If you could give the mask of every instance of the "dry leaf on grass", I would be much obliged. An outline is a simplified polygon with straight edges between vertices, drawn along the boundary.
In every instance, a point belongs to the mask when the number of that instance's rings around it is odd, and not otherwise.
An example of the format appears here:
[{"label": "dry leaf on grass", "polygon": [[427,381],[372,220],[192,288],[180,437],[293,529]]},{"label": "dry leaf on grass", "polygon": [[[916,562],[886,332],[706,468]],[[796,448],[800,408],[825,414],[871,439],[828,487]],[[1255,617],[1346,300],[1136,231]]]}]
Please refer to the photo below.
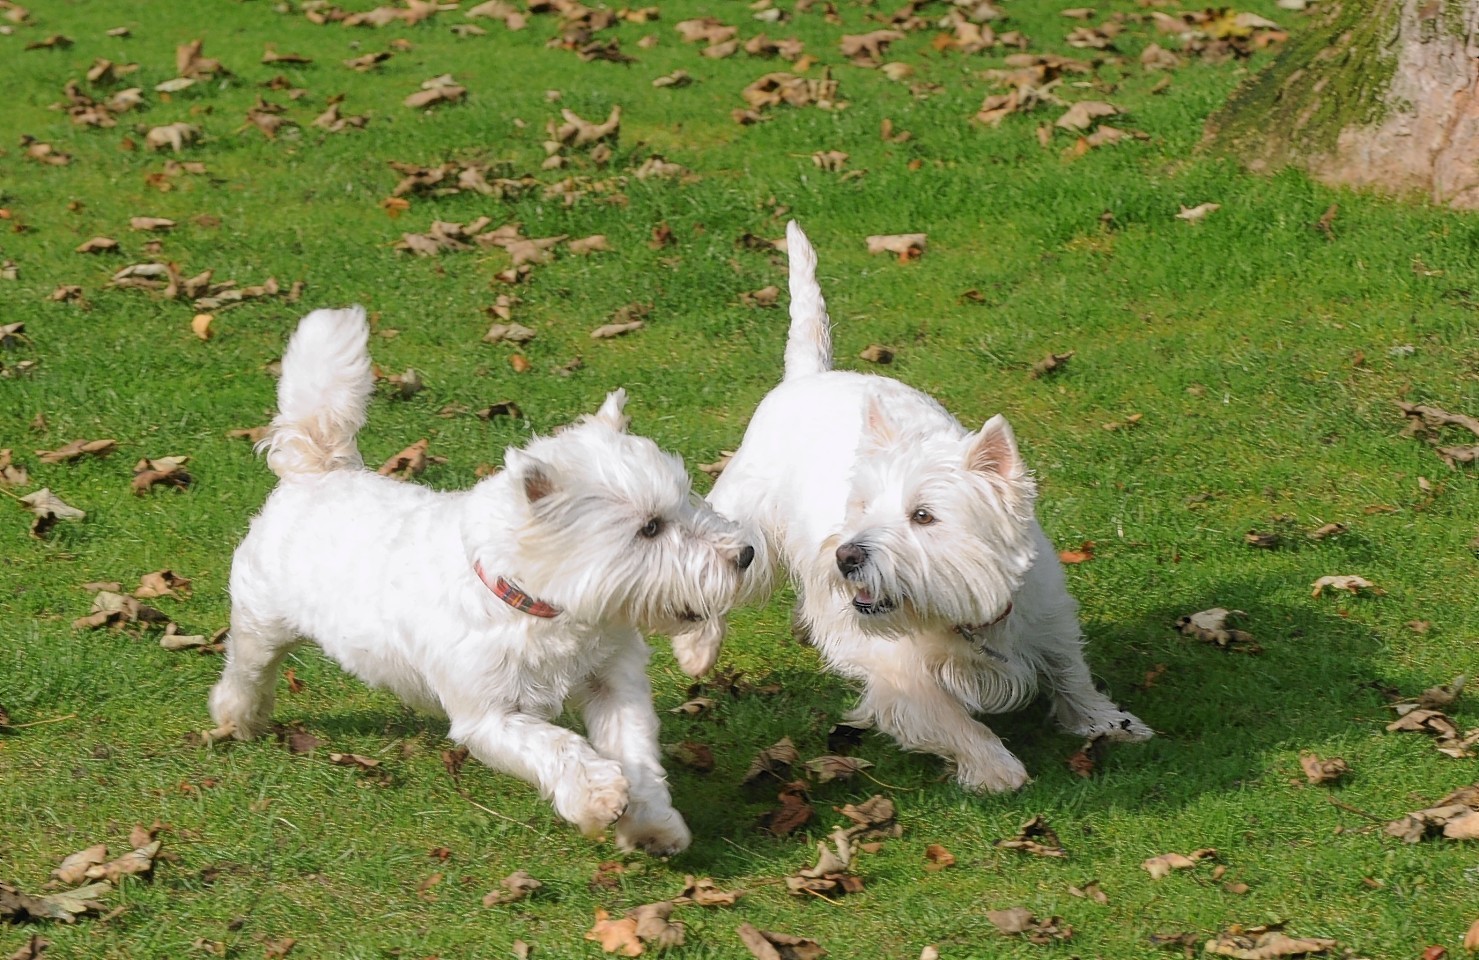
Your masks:
[{"label": "dry leaf on grass", "polygon": [[1281,957],[1304,956],[1329,953],[1337,947],[1337,941],[1325,938],[1295,938],[1284,933],[1280,924],[1245,928],[1238,924],[1222,931],[1213,939],[1206,942],[1204,952],[1210,955],[1232,957],[1241,960],[1276,960]]},{"label": "dry leaf on grass", "polygon": [[823,755],[805,762],[805,769],[813,774],[818,784],[825,783],[835,780],[847,780],[864,770],[873,767],[872,763],[863,759],[836,755]]},{"label": "dry leaf on grass", "polygon": [[598,234],[570,240],[567,245],[567,249],[574,255],[585,255],[596,252],[608,252],[612,250],[605,235]]},{"label": "dry leaf on grass", "polygon": [[794,781],[785,785],[778,795],[778,807],[758,817],[757,826],[775,836],[787,836],[811,821],[816,813],[809,801],[805,781]]},{"label": "dry leaf on grass", "polygon": [[1246,612],[1218,607],[1179,617],[1176,622],[1176,629],[1181,633],[1228,651],[1256,654],[1262,652],[1262,647],[1250,633],[1227,626],[1231,618],[1247,618]]},{"label": "dry leaf on grass", "polygon": [[1385,591],[1362,577],[1353,575],[1334,575],[1321,577],[1313,583],[1312,596],[1317,598],[1321,596],[1326,588],[1333,590],[1344,590],[1354,595],[1359,594],[1363,589],[1375,595],[1384,595]]},{"label": "dry leaf on grass", "polygon": [[117,241],[107,237],[97,236],[81,243],[73,251],[77,253],[88,254],[116,251],[119,245]]},{"label": "dry leaf on grass", "polygon": [[1026,907],[1016,907],[1003,910],[989,910],[986,914],[987,918],[1003,936],[1020,935],[1030,943],[1044,945],[1059,941],[1066,941],[1072,937],[1074,929],[1057,916],[1039,920]]},{"label": "dry leaf on grass", "polygon": [[876,344],[871,344],[859,353],[859,358],[868,362],[884,365],[891,364],[895,356],[894,352],[887,347]]},{"label": "dry leaf on grass", "polygon": [[385,461],[377,471],[380,475],[393,477],[404,480],[408,480],[423,473],[428,463],[427,451],[429,446],[429,439],[422,438]]},{"label": "dry leaf on grass", "polygon": [[707,773],[713,770],[716,761],[711,747],[705,744],[689,740],[663,746],[666,757],[679,764],[700,773]]},{"label": "dry leaf on grass", "polygon": [[1310,784],[1333,783],[1350,773],[1350,766],[1341,758],[1336,757],[1323,759],[1312,753],[1307,753],[1300,756],[1300,764]]},{"label": "dry leaf on grass", "polygon": [[1037,379],[1052,373],[1058,372],[1076,355],[1076,351],[1069,351],[1065,353],[1051,353],[1033,365],[1029,372],[1029,379]]},{"label": "dry leaf on grass", "polygon": [[1162,879],[1175,870],[1189,869],[1205,859],[1216,859],[1217,851],[1212,848],[1202,848],[1193,851],[1188,855],[1173,853],[1162,854],[1143,861],[1141,865],[1150,875],[1152,879]]},{"label": "dry leaf on grass", "polygon": [[112,890],[112,884],[105,882],[94,883],[77,889],[40,896],[32,896],[7,883],[0,882],[0,919],[21,922],[28,920],[56,920],[66,923],[74,923],[78,915],[103,911],[104,905],[96,899]]},{"label": "dry leaf on grass", "polygon": [[394,56],[391,51],[380,51],[341,61],[343,65],[358,72],[367,72]]},{"label": "dry leaf on grass", "polygon": [[1094,775],[1108,750],[1109,742],[1107,735],[1101,734],[1085,740],[1078,750],[1067,758],[1067,765],[1072,773],[1086,779]]},{"label": "dry leaf on grass", "polygon": [[1192,223],[1198,223],[1210,214],[1220,209],[1221,205],[1217,203],[1208,202],[1192,207],[1181,206],[1175,218]]},{"label": "dry leaf on grass", "polygon": [[756,960],[818,960],[828,953],[815,940],[769,931],[762,931],[748,923],[742,923],[735,929],[740,941]]},{"label": "dry leaf on grass", "polygon": [[591,331],[590,335],[591,339],[607,339],[617,337],[640,329],[646,325],[643,320],[633,320],[622,323],[612,323],[603,325]]},{"label": "dry leaf on grass", "polygon": [[639,907],[627,912],[621,920],[612,920],[605,910],[597,908],[595,912],[595,923],[584,939],[598,942],[603,952],[629,957],[640,956],[649,947],[659,951],[683,945],[686,927],[680,922],[674,923],[668,920],[674,905],[666,900]]},{"label": "dry leaf on grass", "polygon": [[697,878],[690,874],[685,876],[684,889],[669,902],[676,904],[689,903],[707,907],[732,906],[745,891],[741,890],[727,891],[719,889],[709,877]]},{"label": "dry leaf on grass", "polygon": [[61,863],[51,874],[56,883],[63,886],[74,887],[83,883],[87,878],[87,870],[108,861],[108,845],[100,843],[68,856]]},{"label": "dry leaf on grass", "polygon": [[137,231],[152,231],[156,232],[172,230],[176,225],[176,221],[166,218],[142,216],[137,216],[130,219],[130,227]]},{"label": "dry leaf on grass", "polygon": [[0,486],[18,487],[27,485],[29,481],[29,474],[27,468],[12,463],[12,451],[8,448],[0,449]]},{"label": "dry leaf on grass", "polygon": [[172,570],[166,569],[145,574],[141,576],[138,588],[132,594],[137,599],[149,599],[166,596],[178,598],[188,598],[192,591],[192,580],[175,574]]},{"label": "dry leaf on grass", "polygon": [[466,88],[456,83],[450,74],[444,74],[422,82],[420,91],[406,97],[402,102],[407,108],[420,109],[443,103],[455,103],[461,100],[467,92]]},{"label": "dry leaf on grass", "polygon": [[875,235],[866,237],[867,250],[869,254],[892,253],[897,255],[903,263],[920,257],[925,250],[927,235],[922,233],[889,235]]},{"label": "dry leaf on grass", "polygon": [[30,530],[31,537],[43,539],[56,523],[63,520],[80,520],[85,518],[86,512],[67,504],[54,494],[46,487],[20,498],[17,501],[34,515]]},{"label": "dry leaf on grass", "polygon": [[131,486],[135,495],[144,496],[154,487],[160,485],[177,489],[183,489],[189,486],[192,481],[191,475],[183,469],[191,458],[187,456],[171,456],[152,459],[146,458],[140,460],[134,465]]},{"label": "dry leaf on grass", "polygon": [[482,903],[486,907],[515,902],[524,899],[544,885],[524,870],[519,870],[500,880],[500,890],[493,891],[484,896]]},{"label": "dry leaf on grass", "polygon": [[898,822],[894,803],[889,799],[881,795],[875,795],[860,804],[846,804],[839,812],[854,823],[847,831],[848,836],[859,839],[877,839],[897,838],[903,835],[903,827]]},{"label": "dry leaf on grass", "polygon": [[1091,900],[1101,905],[1109,904],[1109,899],[1100,886],[1098,880],[1086,882],[1082,888],[1071,884],[1068,888],[1068,893],[1073,896]]},{"label": "dry leaf on grass", "polygon": [[1056,833],[1042,816],[1038,815],[1023,823],[1015,837],[997,840],[993,846],[1002,849],[1015,849],[1032,855],[1056,858],[1066,858],[1067,854]]},{"label": "dry leaf on grass", "polygon": [[881,62],[888,47],[892,42],[903,39],[905,34],[896,30],[879,29],[865,34],[842,36],[839,42],[839,49],[843,56],[849,58],[856,65],[866,67],[875,67]]},{"label": "dry leaf on grass", "polygon": [[852,839],[848,832],[838,828],[830,836],[832,843],[830,847],[824,842],[817,842],[818,859],[815,866],[799,869],[797,873],[784,879],[788,890],[796,896],[815,895],[834,897],[863,890],[863,880],[848,872],[853,856]]},{"label": "dry leaf on grass", "polygon": [[492,343],[502,342],[519,343],[525,343],[535,338],[536,334],[532,329],[516,323],[500,323],[491,326],[483,338],[483,342]]},{"label": "dry leaf on grass", "polygon": [[552,119],[547,126],[552,141],[559,145],[577,149],[608,141],[614,143],[619,139],[622,108],[618,105],[613,105],[607,119],[600,123],[594,123],[582,118],[569,109],[562,109],[561,113],[564,123],[557,125]]},{"label": "dry leaf on grass", "polygon": [[790,779],[792,766],[798,762],[799,754],[789,737],[784,737],[773,745],[760,751],[752,761],[742,780],[742,784],[751,784],[765,776],[777,781],[786,781]]},{"label": "dry leaf on grass", "polygon": [[694,717],[709,712],[716,706],[716,702],[713,698],[705,697],[694,697],[667,712]]},{"label": "dry leaf on grass", "polygon": [[1103,101],[1081,101],[1072,104],[1066,112],[1056,120],[1054,125],[1059,128],[1075,131],[1088,130],[1097,118],[1118,115],[1121,111],[1113,105]]},{"label": "dry leaf on grass", "polygon": [[956,858],[944,846],[937,844],[931,844],[926,847],[924,855],[925,861],[924,870],[931,872],[938,872],[956,864]]},{"label": "dry leaf on grass", "polygon": [[50,464],[70,463],[89,455],[101,457],[107,456],[117,448],[117,441],[112,439],[100,439],[90,441],[74,440],[57,449],[48,451],[38,450],[36,454],[41,463]]},{"label": "dry leaf on grass", "polygon": [[1074,565],[1088,562],[1094,559],[1096,542],[1087,540],[1082,542],[1077,549],[1065,549],[1058,552],[1059,562],[1066,565]]},{"label": "dry leaf on grass", "polygon": [[720,451],[718,459],[715,462],[699,464],[698,469],[710,477],[717,478],[723,471],[735,454],[735,451]]}]

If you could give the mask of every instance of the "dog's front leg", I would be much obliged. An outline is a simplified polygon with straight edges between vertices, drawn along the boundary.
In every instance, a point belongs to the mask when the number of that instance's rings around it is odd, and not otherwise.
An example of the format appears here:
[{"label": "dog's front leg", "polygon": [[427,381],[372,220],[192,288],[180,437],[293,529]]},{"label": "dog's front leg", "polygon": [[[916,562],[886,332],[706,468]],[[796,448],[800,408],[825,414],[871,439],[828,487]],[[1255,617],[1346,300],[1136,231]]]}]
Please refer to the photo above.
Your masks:
[{"label": "dog's front leg", "polygon": [[557,813],[592,839],[621,817],[629,805],[629,785],[620,763],[602,756],[581,736],[533,715],[494,711],[474,717],[453,715],[449,736],[466,745],[471,753],[486,765],[533,783],[553,804]]},{"label": "dog's front leg", "polygon": [[687,848],[691,839],[689,829],[672,804],[658,745],[659,722],[654,709],[646,668],[649,652],[644,642],[638,639],[618,652],[576,691],[592,744],[599,754],[619,762],[629,784],[630,805],[615,825],[616,842],[624,850],[640,849],[654,856],[669,856]]},{"label": "dog's front leg", "polygon": [[892,676],[870,675],[858,708],[849,717],[871,719],[905,749],[929,752],[955,761],[958,781],[963,787],[974,792],[1009,792],[1023,787],[1030,779],[1023,764],[988,727],[974,719],[962,703],[926,674],[913,675],[908,671],[896,671]]}]

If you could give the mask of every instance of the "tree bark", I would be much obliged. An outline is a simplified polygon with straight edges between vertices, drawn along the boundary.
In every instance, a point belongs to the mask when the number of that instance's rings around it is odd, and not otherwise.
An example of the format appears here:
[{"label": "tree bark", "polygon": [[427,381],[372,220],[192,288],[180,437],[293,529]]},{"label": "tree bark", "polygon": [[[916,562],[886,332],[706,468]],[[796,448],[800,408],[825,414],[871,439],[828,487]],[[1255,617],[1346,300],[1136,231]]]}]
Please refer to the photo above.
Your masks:
[{"label": "tree bark", "polygon": [[1321,182],[1426,196],[1432,202],[1464,209],[1479,209],[1479,0],[1328,0],[1319,4],[1318,21],[1280,54],[1270,67],[1245,83],[1207,123],[1204,146],[1239,158],[1254,172],[1270,172],[1288,165],[1301,167]]}]

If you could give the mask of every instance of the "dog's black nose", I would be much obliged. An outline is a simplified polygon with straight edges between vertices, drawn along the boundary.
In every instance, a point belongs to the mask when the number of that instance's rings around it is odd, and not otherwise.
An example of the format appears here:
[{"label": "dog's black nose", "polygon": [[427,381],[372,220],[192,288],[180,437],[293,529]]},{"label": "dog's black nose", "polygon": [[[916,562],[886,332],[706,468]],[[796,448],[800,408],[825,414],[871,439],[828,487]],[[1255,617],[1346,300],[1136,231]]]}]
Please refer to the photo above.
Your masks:
[{"label": "dog's black nose", "polygon": [[865,563],[867,556],[867,552],[861,545],[854,543],[845,543],[836,549],[836,559],[839,570],[845,575],[851,574]]},{"label": "dog's black nose", "polygon": [[754,546],[746,545],[740,551],[736,559],[736,563],[739,569],[743,570],[749,567],[753,561],[755,554]]}]

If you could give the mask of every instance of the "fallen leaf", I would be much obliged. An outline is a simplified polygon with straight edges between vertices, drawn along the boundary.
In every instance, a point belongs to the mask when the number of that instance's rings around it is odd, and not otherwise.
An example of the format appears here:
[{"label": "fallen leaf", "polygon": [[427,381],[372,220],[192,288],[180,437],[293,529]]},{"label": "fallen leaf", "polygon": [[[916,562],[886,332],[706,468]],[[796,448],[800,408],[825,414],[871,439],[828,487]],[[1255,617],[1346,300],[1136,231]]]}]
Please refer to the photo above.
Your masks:
[{"label": "fallen leaf", "polygon": [[1227,626],[1231,618],[1242,618],[1248,616],[1245,612],[1217,607],[1187,615],[1178,618],[1175,625],[1178,632],[1229,651],[1257,654],[1262,652],[1262,647],[1250,633]]},{"label": "fallen leaf", "polygon": [[88,870],[107,861],[108,857],[108,849],[106,844],[97,844],[66,857],[58,867],[52,871],[51,877],[62,886],[73,887],[80,885],[86,879]]},{"label": "fallen leaf", "polygon": [[694,697],[667,712],[669,713],[696,716],[711,711],[716,705],[716,701],[708,697]]},{"label": "fallen leaf", "polygon": [[1212,848],[1201,848],[1188,855],[1173,853],[1162,854],[1143,861],[1141,865],[1150,875],[1152,879],[1162,879],[1175,870],[1190,869],[1203,860],[1217,857],[1217,851]]},{"label": "fallen leaf", "polygon": [[1181,206],[1175,218],[1192,223],[1198,223],[1208,215],[1220,209],[1221,204],[1208,202],[1192,207]]},{"label": "fallen leaf", "polygon": [[785,879],[787,889],[791,894],[799,896],[813,894],[832,897],[860,891],[863,887],[862,879],[848,872],[852,859],[852,837],[849,832],[839,828],[830,835],[832,846],[824,842],[817,842],[817,862],[815,866],[799,869],[797,873]]},{"label": "fallen leaf", "polygon": [[518,870],[501,880],[500,885],[502,889],[493,891],[484,896],[482,903],[486,907],[521,901],[544,885],[524,870]]},{"label": "fallen leaf", "polygon": [[1084,563],[1094,559],[1095,541],[1082,541],[1078,549],[1066,549],[1058,552],[1058,557],[1060,562],[1067,565],[1072,565]]},{"label": "fallen leaf", "polygon": [[1082,888],[1072,885],[1068,887],[1069,894],[1078,897],[1091,900],[1101,905],[1109,904],[1109,899],[1096,880],[1084,884]]},{"label": "fallen leaf", "polygon": [[572,254],[583,255],[595,252],[608,252],[612,250],[605,235],[600,234],[571,240],[567,243],[567,248]]},{"label": "fallen leaf", "polygon": [[1029,372],[1029,379],[1037,379],[1052,373],[1060,371],[1072,357],[1076,355],[1076,351],[1069,351],[1065,353],[1050,353],[1041,360],[1034,364]]},{"label": "fallen leaf", "polygon": [[762,815],[758,820],[758,826],[774,836],[787,836],[811,821],[816,813],[809,801],[806,784],[802,781],[794,781],[785,785],[777,796],[779,805],[774,809]]},{"label": "fallen leaf", "polygon": [[987,910],[986,917],[1003,936],[1020,935],[1029,942],[1040,945],[1045,945],[1057,941],[1066,941],[1074,935],[1072,928],[1057,917],[1038,919],[1026,907],[1015,907],[1003,910]]},{"label": "fallen leaf", "polygon": [[1366,590],[1375,595],[1384,595],[1385,591],[1362,577],[1353,575],[1339,575],[1335,576],[1324,576],[1315,581],[1313,585],[1312,596],[1318,598],[1327,587],[1333,590],[1344,590],[1354,595]]},{"label": "fallen leaf", "polygon": [[147,494],[155,485],[162,485],[184,490],[192,481],[192,477],[183,468],[191,458],[187,456],[173,456],[154,459],[145,458],[140,460],[134,465],[131,485],[135,494],[141,496]]},{"label": "fallen leaf", "polygon": [[1479,919],[1476,919],[1466,932],[1462,945],[1468,951],[1472,952],[1479,951]]},{"label": "fallen leaf", "polygon": [[1347,527],[1343,524],[1336,522],[1332,522],[1324,525],[1308,534],[1309,539],[1319,541],[1338,536],[1347,532]]},{"label": "fallen leaf", "polygon": [[1281,924],[1245,928],[1235,925],[1221,932],[1204,946],[1204,952],[1211,955],[1232,957],[1241,960],[1273,960],[1283,957],[1328,953],[1338,945],[1336,940],[1321,938],[1294,938],[1283,933]]},{"label": "fallen leaf", "polygon": [[917,233],[915,234],[887,235],[875,235],[866,237],[868,254],[895,253],[904,262],[919,258],[925,250],[927,234]]},{"label": "fallen leaf", "polygon": [[155,859],[162,845],[162,841],[154,840],[146,845],[131,850],[115,859],[91,866],[85,872],[86,878],[94,880],[104,880],[116,885],[123,876],[144,876],[152,872]]},{"label": "fallen leaf", "polygon": [[699,470],[711,477],[717,478],[723,471],[735,454],[735,451],[720,451],[718,459],[714,462],[701,464],[697,465]]},{"label": "fallen leaf", "polygon": [[26,486],[29,482],[29,472],[24,466],[15,465],[12,461],[12,451],[8,448],[0,449],[0,485],[13,487]]},{"label": "fallen leaf", "polygon": [[716,764],[712,749],[708,745],[688,740],[665,746],[664,753],[673,761],[698,772],[705,773],[711,772]]},{"label": "fallen leaf", "polygon": [[612,323],[603,325],[590,332],[591,339],[607,339],[617,337],[643,328],[645,324],[641,319],[620,323]]},{"label": "fallen leaf", "polygon": [[756,960],[818,960],[827,953],[815,940],[768,931],[762,931],[748,923],[742,923],[735,929],[740,941]]},{"label": "fallen leaf", "polygon": [[880,29],[864,34],[842,36],[839,42],[839,49],[843,56],[851,59],[855,65],[867,67],[875,67],[880,63],[888,47],[892,42],[903,39],[905,34],[896,30]]},{"label": "fallen leaf", "polygon": [[1056,858],[1066,858],[1067,854],[1056,833],[1042,816],[1038,815],[1023,823],[1015,837],[997,840],[993,846],[1003,849],[1015,849],[1032,855]]},{"label": "fallen leaf", "polygon": [[377,472],[383,476],[389,476],[404,480],[408,480],[423,473],[428,463],[427,451],[429,446],[429,439],[422,438],[385,461]]},{"label": "fallen leaf", "polygon": [[41,920],[58,920],[65,923],[73,923],[78,915],[93,912],[101,912],[104,906],[96,898],[112,891],[112,884],[105,882],[94,883],[77,889],[40,896],[29,895],[8,884],[0,882],[0,918],[19,922],[30,919]]},{"label": "fallen leaf", "polygon": [[669,74],[657,78],[652,81],[653,88],[679,88],[688,86],[694,81],[686,70],[678,69]]},{"label": "fallen leaf", "polygon": [[861,771],[873,767],[872,763],[863,759],[834,755],[825,755],[806,761],[805,768],[815,776],[818,783],[826,783],[835,780],[847,780]]},{"label": "fallen leaf", "polygon": [[380,767],[380,761],[376,759],[357,754],[339,753],[330,752],[329,759],[332,764],[343,766],[351,766],[361,770],[372,770]]},{"label": "fallen leaf", "polygon": [[877,344],[872,344],[859,353],[859,358],[869,362],[885,365],[892,363],[895,355],[891,349]]},{"label": "fallen leaf", "polygon": [[423,82],[419,91],[408,96],[403,101],[404,106],[414,109],[421,109],[443,103],[456,103],[466,95],[466,88],[456,83],[450,74],[445,74]]},{"label": "fallen leaf", "polygon": [[696,878],[692,875],[686,875],[683,890],[670,902],[677,903],[691,902],[699,906],[713,907],[720,906],[732,906],[745,891],[726,891],[719,889],[709,877]]},{"label": "fallen leaf", "polygon": [[291,754],[299,755],[310,753],[326,742],[309,732],[298,727],[279,727],[275,729],[275,734],[279,742],[283,743]]},{"label": "fallen leaf", "polygon": [[174,597],[190,597],[192,580],[175,574],[172,570],[166,569],[141,575],[139,586],[132,594],[137,599],[148,599],[167,596]]},{"label": "fallen leaf", "polygon": [[209,313],[198,313],[192,318],[191,325],[192,332],[199,340],[206,341],[212,338],[213,333],[211,326],[215,317]]},{"label": "fallen leaf", "polygon": [[105,457],[117,448],[117,441],[110,438],[90,441],[74,440],[57,449],[46,451],[39,450],[35,453],[41,462],[47,464],[56,464],[73,462],[87,456]]},{"label": "fallen leaf", "polygon": [[97,236],[84,242],[76,247],[74,252],[84,254],[116,251],[119,245],[117,241],[107,237]]},{"label": "fallen leaf", "polygon": [[18,498],[19,502],[34,515],[30,530],[31,536],[37,539],[43,539],[54,525],[61,520],[80,520],[85,518],[85,512],[67,504],[54,494],[47,488],[43,488],[28,495]]},{"label": "fallen leaf", "polygon": [[773,745],[760,751],[752,761],[742,780],[742,784],[751,784],[763,777],[768,777],[778,781],[786,781],[790,779],[792,766],[798,762],[799,754],[789,737],[784,737]]},{"label": "fallen leaf", "polygon": [[924,870],[932,872],[937,872],[955,865],[957,860],[946,848],[938,844],[929,844],[924,851],[925,863]]},{"label": "fallen leaf", "polygon": [[1078,750],[1068,758],[1067,765],[1074,774],[1083,778],[1090,778],[1095,774],[1108,748],[1109,741],[1106,735],[1100,734],[1084,741]]},{"label": "fallen leaf", "polygon": [[1080,101],[1072,104],[1066,112],[1055,121],[1054,126],[1063,129],[1077,131],[1088,130],[1097,118],[1117,115],[1121,112],[1113,105],[1103,101]]},{"label": "fallen leaf", "polygon": [[903,835],[903,826],[897,822],[895,805],[891,800],[881,795],[875,795],[860,804],[846,804],[839,812],[855,824],[847,829],[848,836],[861,839],[876,838],[897,838]]},{"label": "fallen leaf", "polygon": [[1310,784],[1331,783],[1351,773],[1347,763],[1341,758],[1322,759],[1311,753],[1301,754],[1300,760],[1301,766]]}]

